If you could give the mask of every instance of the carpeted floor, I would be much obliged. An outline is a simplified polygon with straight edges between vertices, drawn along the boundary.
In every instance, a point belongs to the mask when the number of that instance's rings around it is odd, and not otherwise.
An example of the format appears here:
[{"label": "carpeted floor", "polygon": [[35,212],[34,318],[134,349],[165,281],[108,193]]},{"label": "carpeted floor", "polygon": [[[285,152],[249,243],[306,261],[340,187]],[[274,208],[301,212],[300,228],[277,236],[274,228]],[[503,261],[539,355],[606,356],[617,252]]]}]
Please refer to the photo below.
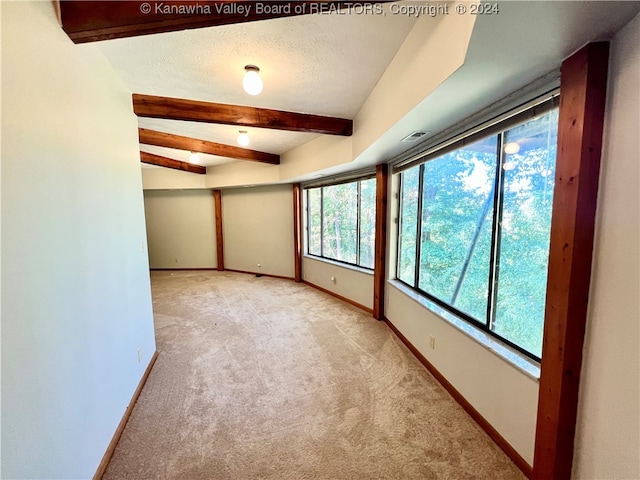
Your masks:
[{"label": "carpeted floor", "polygon": [[203,479],[523,479],[521,472],[455,402],[385,325],[362,311],[310,287],[285,280],[234,273],[232,272],[152,272],[155,323],[159,356],[131,416],[103,479],[108,480]]}]

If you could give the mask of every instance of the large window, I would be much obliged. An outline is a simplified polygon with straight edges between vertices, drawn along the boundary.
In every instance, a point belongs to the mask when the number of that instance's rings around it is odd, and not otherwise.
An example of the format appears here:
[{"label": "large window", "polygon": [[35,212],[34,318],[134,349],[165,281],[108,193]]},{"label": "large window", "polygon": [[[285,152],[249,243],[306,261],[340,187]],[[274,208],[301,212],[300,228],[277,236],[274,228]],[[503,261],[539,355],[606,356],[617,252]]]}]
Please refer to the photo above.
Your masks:
[{"label": "large window", "polygon": [[507,342],[529,356],[539,360],[541,356],[557,134],[557,109],[551,111],[501,132],[468,142],[462,142],[458,148],[430,157],[423,163],[401,172],[401,180],[397,278],[448,310]]},{"label": "large window", "polygon": [[376,191],[375,178],[314,188],[306,189],[307,213],[307,250],[308,254],[370,269],[374,268],[375,212],[375,199]]}]

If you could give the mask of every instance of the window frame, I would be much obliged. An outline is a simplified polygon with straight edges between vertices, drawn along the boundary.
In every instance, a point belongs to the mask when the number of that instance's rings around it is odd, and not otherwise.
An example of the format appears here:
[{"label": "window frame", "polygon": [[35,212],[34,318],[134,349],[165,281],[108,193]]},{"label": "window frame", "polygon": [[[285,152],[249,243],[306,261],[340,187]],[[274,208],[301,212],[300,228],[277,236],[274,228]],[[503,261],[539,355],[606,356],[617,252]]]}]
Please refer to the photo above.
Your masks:
[{"label": "window frame", "polygon": [[[524,123],[531,119],[544,115],[558,108],[559,96],[556,92],[552,97],[535,105],[519,110],[505,119],[475,128],[473,132],[459,135],[434,147],[396,167],[394,174],[398,174],[398,196],[396,218],[397,218],[395,280],[447,311],[502,342],[535,362],[540,363],[541,358],[492,330],[492,325],[495,320],[499,274],[500,245],[502,230],[502,216],[504,196],[505,172],[502,166],[504,162],[504,138],[508,130]],[[449,153],[491,136],[497,136],[497,151],[493,206],[489,276],[487,296],[487,310],[484,323],[420,288],[419,284],[421,252],[422,246],[421,238],[423,210],[424,166],[428,161],[435,160]],[[401,245],[403,198],[403,174],[407,169],[419,167],[418,199],[416,217],[416,233],[415,264],[413,286],[400,278],[401,258]]]},{"label": "window frame", "polygon": [[[358,269],[363,269],[369,272],[374,272],[374,267],[364,266],[360,264],[361,258],[361,233],[362,223],[361,219],[362,205],[362,189],[361,182],[371,180],[375,180],[375,175],[370,174],[340,181],[326,182],[319,185],[312,185],[304,186],[305,231],[305,255],[312,258],[334,262]],[[356,263],[349,262],[324,255],[324,188],[350,183],[356,183],[357,208],[356,217]],[[320,255],[309,252],[310,238],[311,233],[310,224],[309,191],[315,189],[320,189]],[[375,212],[375,199],[372,206]]]}]

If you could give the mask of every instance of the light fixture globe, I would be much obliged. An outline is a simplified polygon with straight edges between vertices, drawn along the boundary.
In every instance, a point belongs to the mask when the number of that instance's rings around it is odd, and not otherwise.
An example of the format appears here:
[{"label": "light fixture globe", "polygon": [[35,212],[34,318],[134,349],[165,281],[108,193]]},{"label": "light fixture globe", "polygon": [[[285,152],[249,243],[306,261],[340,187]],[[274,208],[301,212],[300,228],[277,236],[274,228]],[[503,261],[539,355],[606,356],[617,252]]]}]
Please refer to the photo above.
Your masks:
[{"label": "light fixture globe", "polygon": [[249,145],[250,141],[247,131],[239,131],[239,134],[237,138],[237,141],[240,146],[245,147]]},{"label": "light fixture globe", "polygon": [[254,96],[260,94],[263,89],[263,83],[261,78],[259,74],[260,69],[254,65],[246,65],[245,68],[245,75],[242,82],[245,92],[249,94]]},{"label": "light fixture globe", "polygon": [[189,159],[191,163],[199,164],[200,162],[200,158],[198,153],[193,151],[192,151],[190,155]]}]

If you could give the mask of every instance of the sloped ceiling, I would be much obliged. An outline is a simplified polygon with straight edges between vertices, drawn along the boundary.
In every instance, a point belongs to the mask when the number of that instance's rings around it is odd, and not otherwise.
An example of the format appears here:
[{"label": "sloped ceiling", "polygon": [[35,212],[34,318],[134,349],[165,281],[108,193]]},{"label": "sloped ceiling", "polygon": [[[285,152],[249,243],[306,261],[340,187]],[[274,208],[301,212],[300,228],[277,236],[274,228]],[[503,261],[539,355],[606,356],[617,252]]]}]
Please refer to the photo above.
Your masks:
[{"label": "sloped ceiling", "polygon": [[[559,68],[563,60],[589,42],[609,40],[623,26],[640,12],[640,1],[507,1],[499,3],[499,13],[495,15],[478,15],[473,30],[463,65],[434,91],[358,157],[359,164],[374,164],[391,158],[408,149],[407,144],[400,143],[401,138],[416,130],[428,131],[435,135],[454,124],[464,121],[469,115],[488,107],[550,72]],[[324,173],[339,173],[351,167],[345,166]],[[429,135],[423,141],[429,142]]]},{"label": "sloped ceiling", "polygon": [[[353,119],[417,19],[403,15],[335,15],[301,16],[104,41],[98,45],[129,88],[136,93],[275,109]],[[231,145],[235,145],[239,127],[160,119],[139,118],[140,127]],[[251,141],[250,148],[276,154],[281,154],[315,138],[317,134],[247,128]],[[240,87],[245,65],[249,64],[258,65],[265,85],[262,94],[253,98]],[[142,146],[143,150],[184,161],[188,161],[188,152],[174,151],[160,147]],[[209,166],[238,161],[228,158],[206,155],[201,158],[203,164]]]},{"label": "sloped ceiling", "polygon": [[[396,7],[385,3],[382,14],[309,15],[103,41],[97,44],[133,93],[137,93],[284,110],[354,119],[418,20],[413,16],[398,13],[397,5],[422,5],[428,2],[394,2]],[[499,14],[477,16],[463,65],[434,91],[370,145],[361,148],[339,166],[325,170],[325,175],[386,161],[408,147],[399,140],[416,129],[438,132],[476,111],[489,105],[559,66],[561,61],[587,42],[608,39],[640,10],[638,1],[609,2],[579,1],[499,1]],[[235,146],[239,127],[161,119],[139,118],[141,127]],[[282,155],[319,140],[316,134],[249,128],[252,149]],[[243,67],[248,64],[259,65],[265,86],[263,93],[255,98],[245,94],[241,87]],[[141,150],[188,162],[188,151],[141,145]],[[236,159],[202,154],[201,163],[209,167],[242,162]],[[298,181],[308,177],[296,176]],[[457,15],[452,8],[449,15]]]}]

